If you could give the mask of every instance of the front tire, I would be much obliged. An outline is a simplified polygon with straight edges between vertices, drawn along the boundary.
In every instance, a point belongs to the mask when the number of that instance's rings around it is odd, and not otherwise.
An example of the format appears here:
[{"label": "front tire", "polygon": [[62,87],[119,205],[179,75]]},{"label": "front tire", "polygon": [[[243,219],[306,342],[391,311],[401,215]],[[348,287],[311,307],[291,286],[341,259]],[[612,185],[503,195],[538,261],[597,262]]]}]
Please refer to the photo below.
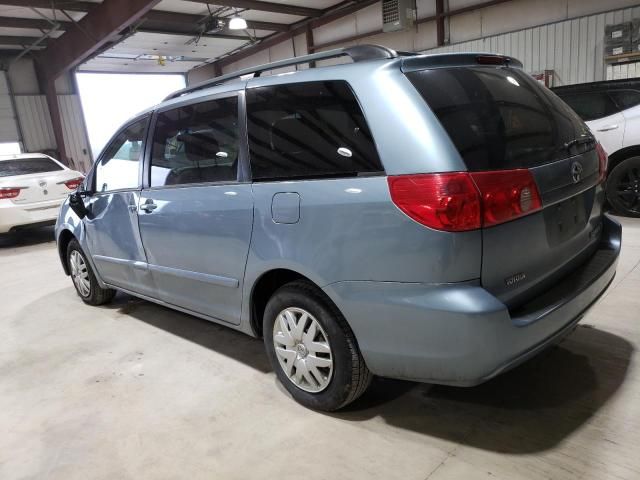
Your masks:
[{"label": "front tire", "polygon": [[96,306],[105,304],[111,301],[115,295],[116,291],[112,289],[105,289],[100,287],[91,266],[86,259],[86,256],[76,239],[72,239],[69,243],[67,250],[67,262],[71,275],[72,280],[77,293],[84,302],[90,305]]},{"label": "front tire", "polygon": [[640,217],[640,157],[631,157],[623,161],[612,170],[607,180],[606,192],[607,198],[614,211],[621,214],[632,217]]},{"label": "front tire", "polygon": [[296,401],[309,408],[324,411],[332,411],[342,408],[362,395],[370,384],[372,377],[360,353],[353,333],[340,313],[317,288],[307,282],[297,281],[285,285],[276,291],[267,304],[263,320],[263,333],[266,350],[271,364],[279,380]]}]

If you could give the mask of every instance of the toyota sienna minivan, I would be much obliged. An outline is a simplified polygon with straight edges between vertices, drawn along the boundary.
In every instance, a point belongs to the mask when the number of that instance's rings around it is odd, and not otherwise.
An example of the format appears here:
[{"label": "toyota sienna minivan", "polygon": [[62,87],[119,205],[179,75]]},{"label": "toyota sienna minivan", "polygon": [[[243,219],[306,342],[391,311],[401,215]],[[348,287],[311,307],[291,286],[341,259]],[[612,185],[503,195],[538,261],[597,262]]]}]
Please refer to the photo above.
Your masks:
[{"label": "toyota sienna minivan", "polygon": [[[567,335],[613,280],[620,248],[621,226],[602,212],[607,156],[580,118],[552,93],[527,75],[517,59],[493,54],[414,55],[375,46],[360,46],[310,55],[228,74],[182,90],[125,124],[104,149],[83,184],[62,207],[55,231],[62,265],[84,303],[97,306],[112,300],[116,289],[262,338],[278,379],[297,401],[310,408],[331,411],[354,401],[367,389],[373,375],[465,387],[479,384],[511,368]],[[350,63],[277,74],[278,69],[340,56]]]}]

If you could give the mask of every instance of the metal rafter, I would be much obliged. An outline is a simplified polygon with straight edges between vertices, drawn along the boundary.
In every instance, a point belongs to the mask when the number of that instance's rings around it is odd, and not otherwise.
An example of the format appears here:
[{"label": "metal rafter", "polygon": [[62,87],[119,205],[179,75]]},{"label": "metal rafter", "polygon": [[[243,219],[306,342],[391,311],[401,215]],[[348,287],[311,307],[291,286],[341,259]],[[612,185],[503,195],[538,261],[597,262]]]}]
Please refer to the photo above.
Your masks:
[{"label": "metal rafter", "polygon": [[305,34],[308,28],[314,29],[325,25],[345,16],[379,2],[379,0],[360,0],[346,6],[329,10],[320,17],[301,21],[291,26],[287,32],[277,33],[266,38],[256,45],[241,49],[237,52],[222,59],[217,62],[221,67],[246,57],[282,42],[290,39],[300,34]]},{"label": "metal rafter", "polygon": [[[93,9],[77,23],[77,27],[69,30],[64,34],[50,43],[46,51],[46,56],[41,54],[37,59],[42,72],[46,78],[56,78],[61,74],[76,66],[102,47],[117,38],[120,32],[140,20],[139,19],[161,0],[105,0]],[[91,32],[90,36],[85,32]]]},{"label": "metal rafter", "polygon": [[323,11],[318,9],[297,6],[289,4],[284,4],[253,0],[184,0],[194,3],[206,4],[247,9],[261,11],[276,13],[295,15],[306,17],[318,17],[322,15]]},{"label": "metal rafter", "polygon": [[[0,17],[0,27],[33,29],[46,30],[51,28],[52,24],[46,20],[42,19],[33,19],[9,17]],[[60,29],[68,29],[70,24],[67,22],[63,22],[57,21]]]}]

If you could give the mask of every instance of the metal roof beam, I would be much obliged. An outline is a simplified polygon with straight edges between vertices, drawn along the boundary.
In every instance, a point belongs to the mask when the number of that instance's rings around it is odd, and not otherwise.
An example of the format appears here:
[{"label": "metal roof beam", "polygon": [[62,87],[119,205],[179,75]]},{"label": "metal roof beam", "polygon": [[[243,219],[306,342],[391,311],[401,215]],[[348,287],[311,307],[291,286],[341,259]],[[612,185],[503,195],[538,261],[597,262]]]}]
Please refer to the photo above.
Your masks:
[{"label": "metal roof beam", "polygon": [[322,15],[323,11],[319,9],[292,5],[253,0],[185,0],[193,3],[212,4],[219,6],[231,7],[277,13],[295,15],[306,17],[318,17]]},{"label": "metal roof beam", "polygon": [[63,73],[76,66],[111,41],[118,39],[120,32],[136,22],[161,0],[105,0],[94,8],[77,23],[78,28],[70,29],[61,36],[50,43],[46,51],[46,55],[40,54],[38,58],[38,63],[44,76],[48,79],[54,79]]},{"label": "metal roof beam", "polygon": [[[29,46],[41,38],[42,37],[24,36],[0,36],[0,45],[12,45],[25,46]],[[39,44],[44,47],[44,42]]]},{"label": "metal roof beam", "polygon": [[[154,22],[160,22],[168,24],[178,24],[188,26],[196,27],[205,17],[198,15],[171,12],[155,10],[151,10],[144,17],[147,21]],[[247,20],[247,24],[250,30],[251,29],[277,31],[287,31],[290,25],[271,22],[267,22]]]},{"label": "metal roof beam", "polygon": [[[42,19],[33,19],[10,17],[0,17],[0,27],[33,29],[48,30],[52,28],[52,23]],[[60,30],[69,28],[70,22],[64,22],[56,21],[59,25]]]}]

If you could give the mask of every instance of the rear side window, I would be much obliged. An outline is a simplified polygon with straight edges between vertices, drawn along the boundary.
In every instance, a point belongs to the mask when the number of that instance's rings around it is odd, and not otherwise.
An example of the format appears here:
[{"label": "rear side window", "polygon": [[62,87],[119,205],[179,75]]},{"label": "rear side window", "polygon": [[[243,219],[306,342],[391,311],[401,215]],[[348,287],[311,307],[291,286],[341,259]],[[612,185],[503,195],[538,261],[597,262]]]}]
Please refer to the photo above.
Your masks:
[{"label": "rear side window", "polygon": [[64,170],[59,164],[47,158],[37,157],[33,157],[31,158],[25,158],[0,161],[0,177],[34,174]]},{"label": "rear side window", "polygon": [[604,92],[593,92],[574,94],[570,94],[562,95],[561,98],[585,121],[589,121],[599,119],[617,113],[618,109],[609,95]]},{"label": "rear side window", "polygon": [[568,144],[587,148],[587,144],[572,141],[578,139],[589,139],[588,147],[592,148],[591,135],[586,126],[577,115],[553,94],[519,69],[481,66],[475,67],[440,68],[406,73],[409,79],[429,105],[450,137],[470,171],[528,168],[570,156]]},{"label": "rear side window", "polygon": [[248,135],[253,181],[354,176],[361,174],[379,173],[383,171],[372,137],[360,106],[346,81],[322,81],[253,88],[247,90]]},{"label": "rear side window", "polygon": [[158,115],[155,129],[151,165],[151,187],[216,182],[231,182],[237,180],[238,146],[238,107],[237,96],[189,105],[163,112]]},{"label": "rear side window", "polygon": [[640,92],[633,90],[614,90],[609,92],[609,94],[621,110],[628,109],[640,104]]}]

